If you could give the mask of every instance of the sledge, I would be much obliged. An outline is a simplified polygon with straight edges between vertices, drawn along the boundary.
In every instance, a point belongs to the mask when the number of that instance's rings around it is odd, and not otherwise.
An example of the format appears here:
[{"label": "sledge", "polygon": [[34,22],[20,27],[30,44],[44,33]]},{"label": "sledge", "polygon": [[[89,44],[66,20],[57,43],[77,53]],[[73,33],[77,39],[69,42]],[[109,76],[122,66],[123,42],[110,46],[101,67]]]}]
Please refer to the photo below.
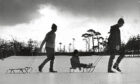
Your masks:
[{"label": "sledge", "polygon": [[77,69],[79,69],[79,72],[86,72],[90,73],[94,71],[95,67],[96,66],[91,66],[93,67],[89,67],[83,68],[82,66],[80,70],[79,67],[74,68],[76,67],[70,67],[69,72],[71,73],[72,72],[76,72]]},{"label": "sledge", "polygon": [[72,73],[73,72],[77,72],[77,69],[79,69],[78,72],[85,72],[92,73],[95,69],[97,65],[103,56],[99,56],[96,60],[92,65],[91,67],[87,67],[85,68],[81,67],[81,69],[78,67],[72,67],[72,65],[69,69],[69,72]]},{"label": "sledge", "polygon": [[23,68],[12,68],[8,69],[6,73],[13,74],[25,74],[29,73],[34,69],[31,67],[25,67]]}]

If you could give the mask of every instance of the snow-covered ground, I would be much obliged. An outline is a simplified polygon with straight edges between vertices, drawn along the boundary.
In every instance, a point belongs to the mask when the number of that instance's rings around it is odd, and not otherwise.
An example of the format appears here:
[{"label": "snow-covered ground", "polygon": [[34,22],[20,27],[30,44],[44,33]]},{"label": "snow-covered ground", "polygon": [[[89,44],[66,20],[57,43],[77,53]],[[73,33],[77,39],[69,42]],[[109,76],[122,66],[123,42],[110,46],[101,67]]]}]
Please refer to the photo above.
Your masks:
[{"label": "snow-covered ground", "polygon": [[[78,73],[80,72],[73,73],[69,73],[70,63],[70,57],[62,56],[60,56],[56,57],[54,67],[58,72],[59,73],[48,73],[49,63],[45,65],[44,70],[43,68],[43,73],[39,73],[38,70],[38,65],[46,58],[45,56],[29,57],[20,57],[12,56],[8,58],[7,57],[4,61],[0,60],[0,84],[139,84],[140,82],[140,58],[124,58],[121,63],[120,66],[121,70],[122,68],[122,73],[120,73],[116,71],[116,73],[107,73],[108,56],[106,56],[102,57],[102,58],[96,67],[94,72],[90,73]],[[33,67],[33,71],[31,73],[27,74],[10,74],[6,73],[7,70],[11,68],[22,68],[27,66],[29,67]],[[80,57],[81,62],[86,63],[94,63],[98,56],[91,56],[93,57],[88,56],[86,57]]]}]

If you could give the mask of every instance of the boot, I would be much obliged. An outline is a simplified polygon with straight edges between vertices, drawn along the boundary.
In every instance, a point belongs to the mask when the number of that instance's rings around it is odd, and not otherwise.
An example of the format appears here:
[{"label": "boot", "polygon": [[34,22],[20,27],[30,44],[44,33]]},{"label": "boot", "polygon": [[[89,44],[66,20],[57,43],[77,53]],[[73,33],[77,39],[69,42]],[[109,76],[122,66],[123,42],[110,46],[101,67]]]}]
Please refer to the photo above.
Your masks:
[{"label": "boot", "polygon": [[112,70],[108,70],[108,73],[116,73]]},{"label": "boot", "polygon": [[121,72],[121,71],[117,64],[116,64],[112,67],[115,69],[120,72]]},{"label": "boot", "polygon": [[54,69],[49,69],[49,72],[56,73],[58,72],[53,70]]},{"label": "boot", "polygon": [[42,72],[42,67],[40,65],[38,68],[39,72]]}]

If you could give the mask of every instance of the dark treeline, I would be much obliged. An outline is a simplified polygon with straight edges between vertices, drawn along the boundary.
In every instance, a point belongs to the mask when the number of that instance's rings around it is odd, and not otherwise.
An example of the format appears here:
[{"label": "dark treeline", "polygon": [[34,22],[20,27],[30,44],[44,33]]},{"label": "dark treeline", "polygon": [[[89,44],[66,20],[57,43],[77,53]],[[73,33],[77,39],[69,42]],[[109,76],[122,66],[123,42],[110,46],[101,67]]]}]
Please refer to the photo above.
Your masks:
[{"label": "dark treeline", "polygon": [[37,54],[39,50],[37,41],[33,41],[32,39],[29,39],[27,43],[21,42],[18,41],[13,39],[12,41],[7,40],[9,41],[2,39],[0,39],[0,58],[5,58],[13,55],[18,56],[22,56],[20,55],[25,56],[33,56],[37,55]]},{"label": "dark treeline", "polygon": [[130,37],[128,41],[125,45],[126,49],[126,53],[129,54],[135,55],[136,53],[139,57],[140,51],[140,35],[136,35],[138,36],[134,36]]},{"label": "dark treeline", "polygon": [[[29,39],[27,43],[23,42],[20,42],[14,39],[12,41],[8,40],[0,39],[0,57],[1,59],[4,58],[14,55],[17,56],[32,56],[41,55],[45,55],[45,53],[39,53],[39,44],[38,42],[31,39]],[[101,37],[93,37],[93,35],[91,35],[85,34],[84,39],[88,40],[86,41],[87,45],[86,43],[87,48],[86,46],[86,51],[79,51],[81,56],[99,55],[108,55],[109,53],[107,45],[107,37],[106,39],[102,41],[102,43],[98,41],[100,40],[97,39]],[[136,35],[138,36],[131,36],[128,41],[127,43],[122,43],[123,46],[125,46],[125,53],[128,54],[135,55],[139,56],[140,52],[140,35]],[[88,43],[89,38],[94,38],[100,43],[96,46],[90,45]],[[72,52],[58,52],[60,51],[56,52],[56,55],[64,55],[71,56],[72,54]],[[94,39],[93,40],[92,44],[93,42],[94,44]],[[91,48],[89,47],[92,46]],[[101,46],[102,45],[102,48]]]},{"label": "dark treeline", "polygon": [[[86,56],[99,55],[104,55],[104,53],[102,52],[89,52],[79,51],[79,56]],[[55,52],[55,55],[60,56],[72,56],[73,54],[73,52]],[[41,53],[38,55],[46,55],[46,53]]]}]

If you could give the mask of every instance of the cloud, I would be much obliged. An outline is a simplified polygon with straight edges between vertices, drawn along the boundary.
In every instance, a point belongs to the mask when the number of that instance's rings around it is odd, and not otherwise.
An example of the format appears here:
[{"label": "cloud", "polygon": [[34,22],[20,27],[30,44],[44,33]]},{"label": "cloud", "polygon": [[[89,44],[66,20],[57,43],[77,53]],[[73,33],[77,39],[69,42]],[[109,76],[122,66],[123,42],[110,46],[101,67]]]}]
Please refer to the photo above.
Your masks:
[{"label": "cloud", "polygon": [[131,13],[132,9],[134,11],[136,10],[137,12],[137,8],[139,4],[138,5],[138,0],[48,0],[47,2],[55,6],[61,11],[66,11],[74,14],[81,15],[85,15],[97,17],[110,17],[118,15],[116,14],[122,15],[124,15],[120,13]]},{"label": "cloud", "polygon": [[[113,17],[118,15],[124,15],[124,13],[135,13],[135,11],[138,11],[139,1],[137,0],[0,0],[0,25],[13,25],[25,23],[29,23],[30,21],[35,19],[42,15],[37,11],[39,10],[41,5],[50,5],[54,7],[60,11],[61,12],[65,13],[69,13],[73,15],[82,15],[92,17],[104,18]],[[134,12],[131,12],[132,11]]]},{"label": "cloud", "polygon": [[44,1],[36,0],[0,0],[0,25],[14,25],[23,23],[27,23],[31,21],[31,20],[36,18],[40,16],[39,12],[38,11],[39,7],[43,2]]}]

